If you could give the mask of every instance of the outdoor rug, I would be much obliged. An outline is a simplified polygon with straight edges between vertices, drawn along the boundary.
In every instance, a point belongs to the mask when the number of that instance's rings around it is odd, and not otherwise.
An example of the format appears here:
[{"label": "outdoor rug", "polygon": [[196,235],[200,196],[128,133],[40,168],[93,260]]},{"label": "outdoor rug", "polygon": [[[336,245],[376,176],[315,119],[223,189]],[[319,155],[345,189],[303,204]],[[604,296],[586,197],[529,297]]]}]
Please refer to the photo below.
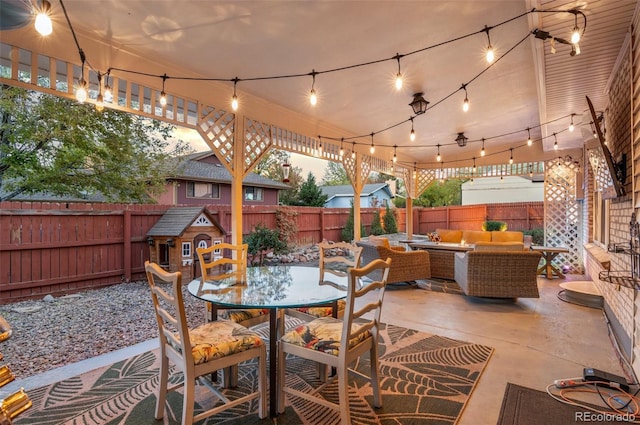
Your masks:
[{"label": "outdoor rug", "polygon": [[[455,424],[464,408],[493,351],[490,347],[468,343],[387,324],[382,332],[380,343],[381,386],[384,408],[378,409],[372,408],[372,393],[368,381],[357,374],[350,374],[350,406],[353,424]],[[159,365],[158,349],[128,359],[51,385],[29,391],[33,406],[14,420],[14,424],[180,424],[182,408],[182,393],[169,394],[164,421],[155,421],[154,414]],[[339,424],[338,413],[316,404],[305,403],[293,397],[284,414],[278,417],[277,424]],[[260,420],[257,415],[257,401],[236,407],[199,423],[206,424],[271,424],[271,419]],[[287,359],[287,378],[298,387],[310,389],[319,385],[316,375],[317,371],[314,363],[292,357]],[[231,398],[247,392],[256,385],[256,365],[249,362],[241,365],[239,372],[239,387],[225,391]],[[204,386],[196,388],[196,413],[216,402],[215,398]],[[337,401],[337,383],[331,383],[321,394],[328,399]],[[368,371],[368,357],[363,357],[356,366],[357,370]]]},{"label": "outdoor rug", "polygon": [[[545,392],[536,390],[511,383],[508,383],[506,388],[502,406],[499,418],[497,425],[560,425],[575,424],[581,422],[579,415],[583,415],[590,413],[584,408],[568,405],[560,402],[554,399]],[[611,424],[613,421],[599,421],[597,415],[593,414],[589,419],[584,421],[594,425]]]}]

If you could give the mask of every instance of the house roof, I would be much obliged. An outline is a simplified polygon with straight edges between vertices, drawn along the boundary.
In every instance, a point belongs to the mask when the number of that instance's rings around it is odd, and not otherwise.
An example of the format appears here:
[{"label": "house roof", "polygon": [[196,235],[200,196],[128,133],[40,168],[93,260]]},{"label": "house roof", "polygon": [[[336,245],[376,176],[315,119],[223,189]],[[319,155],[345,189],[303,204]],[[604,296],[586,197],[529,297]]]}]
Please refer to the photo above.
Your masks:
[{"label": "house roof", "polygon": [[194,221],[202,214],[204,213],[214,226],[218,227],[222,232],[226,234],[224,230],[220,225],[209,213],[204,206],[200,207],[175,207],[168,209],[165,213],[147,233],[147,236],[158,236],[177,237],[183,234],[186,229],[191,226]]},{"label": "house roof", "polygon": [[[350,185],[339,185],[337,186],[321,186],[319,187],[323,193],[328,196],[327,202],[336,197],[354,197],[354,188]],[[390,197],[394,197],[387,183],[376,183],[372,184],[365,184],[361,193],[361,197],[368,197],[373,195],[377,192],[381,190],[385,191]]]},{"label": "house roof", "polygon": [[[214,152],[199,152],[180,157],[175,178],[180,179],[219,183],[231,183],[232,179],[231,175],[223,165],[203,162],[201,160],[214,155]],[[254,173],[248,173],[243,180],[243,185],[247,185],[267,188],[284,189],[290,189],[290,186],[283,183],[272,180]]]}]

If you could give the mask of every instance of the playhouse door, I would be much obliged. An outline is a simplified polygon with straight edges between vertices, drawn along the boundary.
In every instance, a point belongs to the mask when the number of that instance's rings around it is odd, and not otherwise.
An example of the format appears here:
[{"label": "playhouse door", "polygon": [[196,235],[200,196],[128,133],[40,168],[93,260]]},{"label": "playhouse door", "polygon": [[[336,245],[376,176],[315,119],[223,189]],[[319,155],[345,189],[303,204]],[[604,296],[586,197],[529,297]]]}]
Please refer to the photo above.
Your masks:
[{"label": "playhouse door", "polygon": [[[194,248],[203,248],[210,247],[212,243],[212,236],[205,234],[198,234],[194,239]],[[201,270],[200,265],[199,258],[196,252],[194,252],[193,270],[192,275],[194,279],[195,279],[201,276]]]}]

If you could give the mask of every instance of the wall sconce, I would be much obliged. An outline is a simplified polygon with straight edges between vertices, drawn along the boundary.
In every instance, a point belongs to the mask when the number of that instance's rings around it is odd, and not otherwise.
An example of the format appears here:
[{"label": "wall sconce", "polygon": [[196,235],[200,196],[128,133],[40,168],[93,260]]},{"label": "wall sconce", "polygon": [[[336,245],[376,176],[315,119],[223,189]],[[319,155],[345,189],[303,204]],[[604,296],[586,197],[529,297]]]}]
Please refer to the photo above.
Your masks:
[{"label": "wall sconce", "polygon": [[175,246],[175,242],[173,238],[169,238],[171,239],[167,239],[166,243],[168,247],[173,247]]},{"label": "wall sconce", "polygon": [[283,163],[285,164],[282,164],[283,178],[282,182],[287,183],[291,180],[289,180],[290,169],[291,165],[288,163]]},{"label": "wall sconce", "polygon": [[455,140],[460,147],[462,147],[466,146],[468,138],[466,137],[465,137],[464,133],[458,133],[458,135],[456,139]]},{"label": "wall sconce", "polygon": [[150,246],[154,246],[155,242],[153,237],[148,237],[147,240],[148,245]]},{"label": "wall sconce", "polygon": [[412,102],[408,105],[411,106],[414,112],[414,114],[419,115],[425,113],[427,109],[429,102],[424,99],[423,97],[423,93],[422,92],[418,93],[415,93]]}]

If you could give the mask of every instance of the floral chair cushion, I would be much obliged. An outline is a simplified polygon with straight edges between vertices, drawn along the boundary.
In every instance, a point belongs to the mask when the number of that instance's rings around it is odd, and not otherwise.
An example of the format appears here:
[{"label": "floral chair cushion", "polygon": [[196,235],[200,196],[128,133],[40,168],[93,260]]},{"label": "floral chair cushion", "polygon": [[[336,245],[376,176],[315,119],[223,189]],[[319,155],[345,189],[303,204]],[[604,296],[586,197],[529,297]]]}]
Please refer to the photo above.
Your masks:
[{"label": "floral chair cushion", "polygon": [[[299,312],[305,313],[318,318],[323,317],[333,316],[333,308],[330,306],[321,306],[317,307],[304,307],[296,308]],[[346,300],[342,299],[337,301],[338,307],[338,316],[341,316],[340,312],[344,312],[346,304]]]},{"label": "floral chair cushion", "polygon": [[232,321],[233,322],[240,323],[246,320],[250,319],[267,314],[268,314],[269,310],[267,309],[249,309],[245,310],[235,309],[226,309],[224,310],[220,309],[218,313],[218,317],[223,319]]},{"label": "floral chair cushion", "polygon": [[[340,342],[342,331],[343,321],[339,319],[335,319],[331,317],[323,317],[301,325],[290,331],[282,337],[282,341],[336,356],[339,354]],[[369,330],[358,333],[357,336],[349,341],[349,346],[352,347],[363,341],[370,336]],[[360,325],[352,324],[353,330],[356,332]]]},{"label": "floral chair cushion", "polygon": [[[205,363],[226,356],[264,345],[263,341],[257,334],[246,328],[236,323],[230,321],[218,320],[220,321],[209,322],[189,331],[189,336],[191,341],[194,360],[195,365]],[[174,348],[179,350],[179,346]]]}]

